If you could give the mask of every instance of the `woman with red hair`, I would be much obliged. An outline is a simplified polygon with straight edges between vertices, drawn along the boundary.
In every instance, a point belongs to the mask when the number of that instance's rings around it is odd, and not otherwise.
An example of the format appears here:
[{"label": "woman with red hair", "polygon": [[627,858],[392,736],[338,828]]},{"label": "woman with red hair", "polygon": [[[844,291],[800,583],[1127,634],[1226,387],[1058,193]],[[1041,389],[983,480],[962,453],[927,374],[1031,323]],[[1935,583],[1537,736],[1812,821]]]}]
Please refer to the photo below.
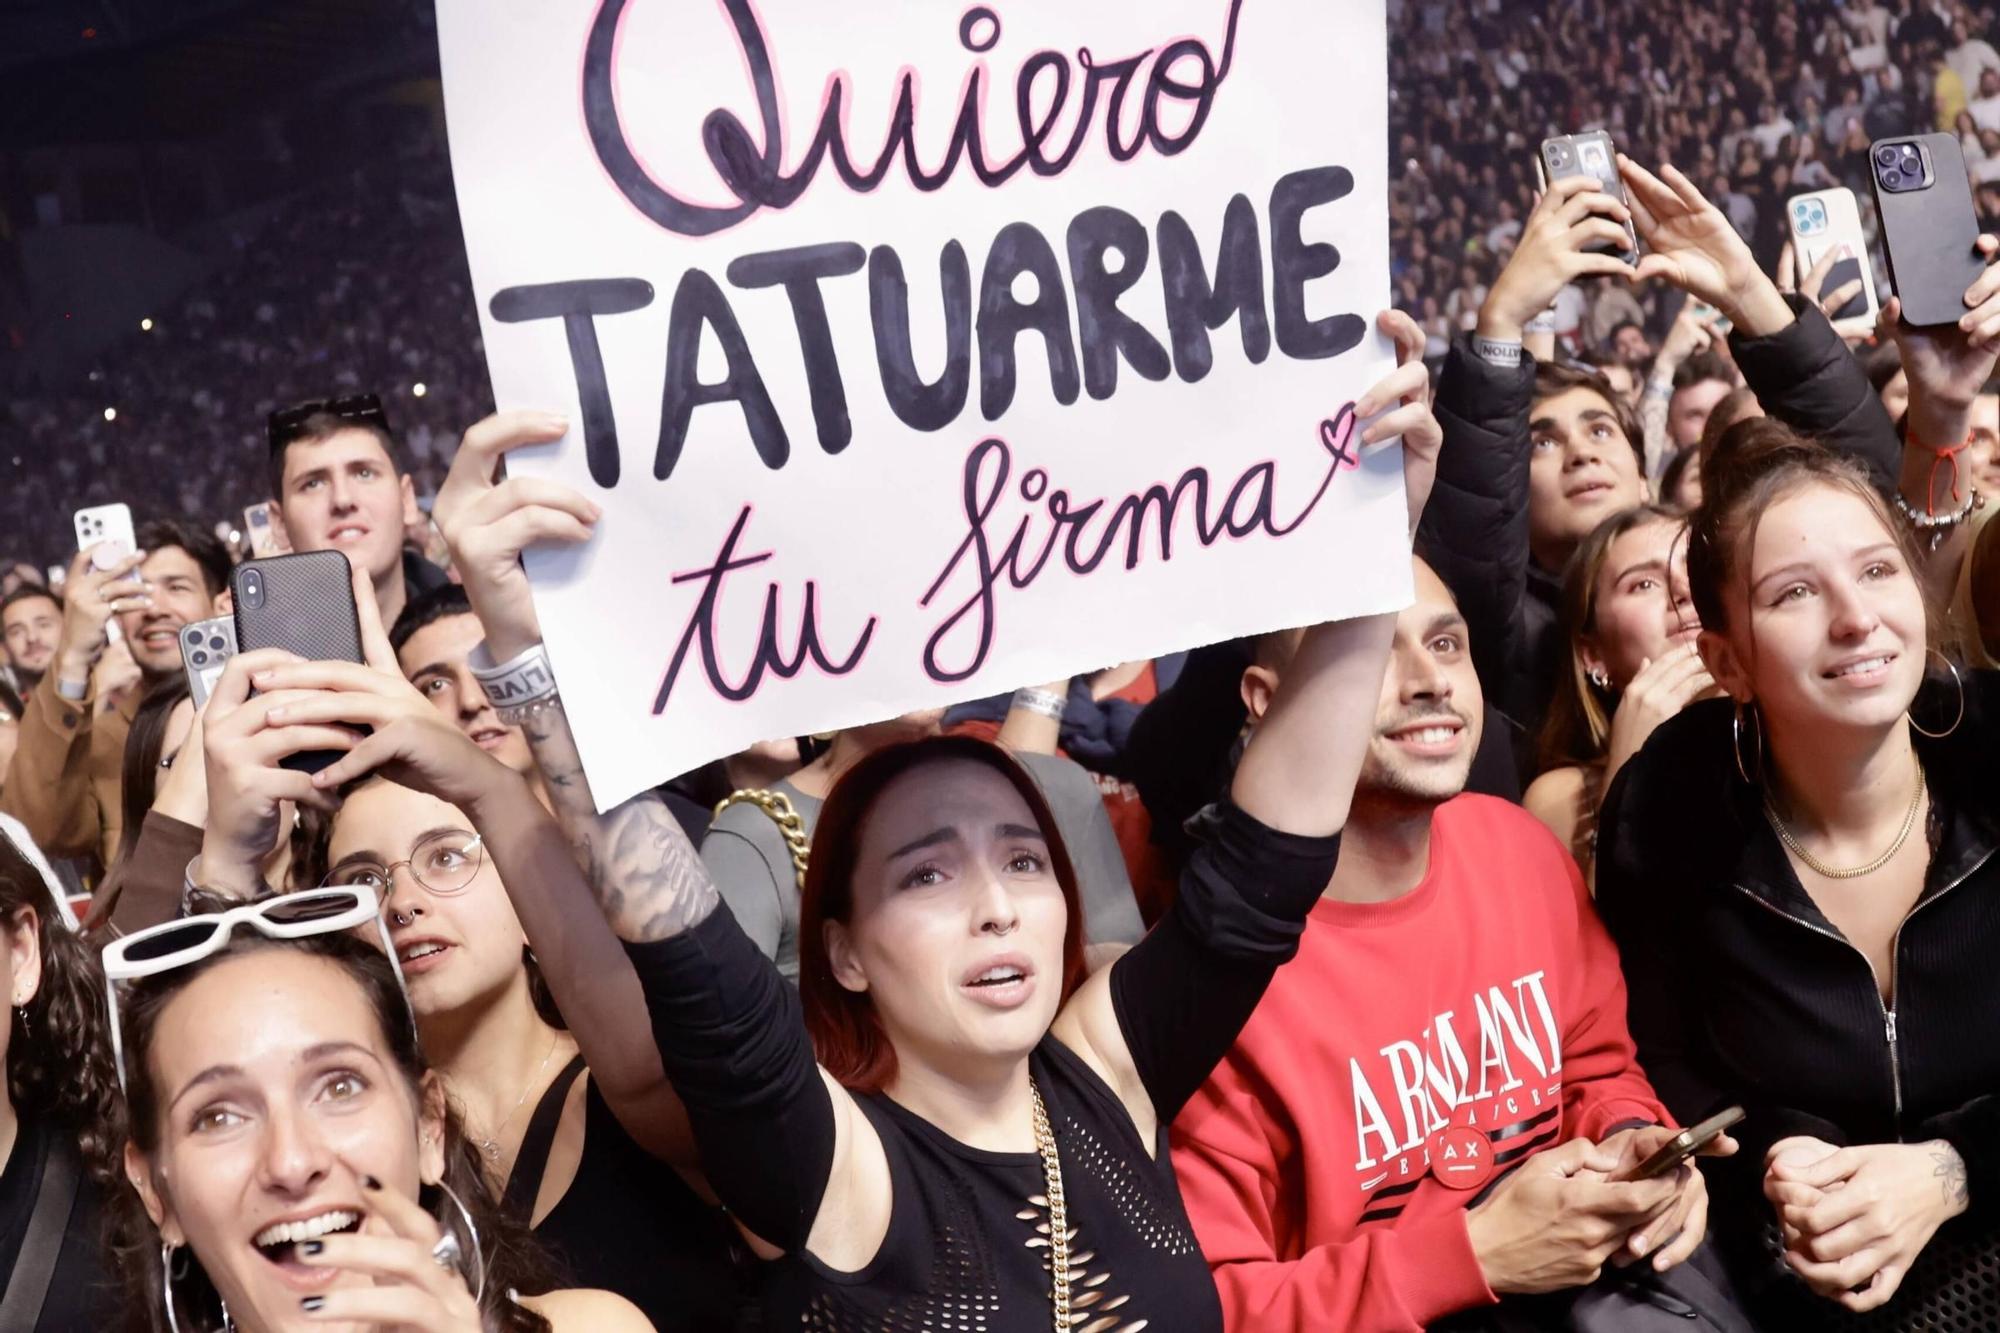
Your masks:
[{"label": "woman with red hair", "polygon": [[[1003,750],[970,738],[932,737],[869,754],[834,786],[816,826],[801,910],[799,987],[794,991],[734,921],[670,814],[644,797],[597,817],[558,698],[539,699],[523,726],[600,901],[636,965],[665,1072],[687,1108],[711,1187],[743,1226],[783,1253],[765,1293],[771,1327],[817,1330],[1217,1330],[1223,1326],[1213,1285],[1186,1218],[1165,1149],[1165,1127],[1230,1047],[1326,886],[1368,740],[1395,617],[1382,615],[1313,628],[1239,766],[1214,839],[1191,858],[1173,911],[1112,966],[1086,976],[1075,876],[1039,788]],[[493,480],[492,459],[555,428],[523,415],[498,418],[468,433],[438,506],[497,660],[532,654],[538,634],[514,558],[531,525],[508,520],[548,503],[548,492]],[[1400,435],[1411,514],[1428,496],[1439,440],[1414,323],[1394,313],[1381,317],[1403,364],[1357,403],[1370,446]]]}]

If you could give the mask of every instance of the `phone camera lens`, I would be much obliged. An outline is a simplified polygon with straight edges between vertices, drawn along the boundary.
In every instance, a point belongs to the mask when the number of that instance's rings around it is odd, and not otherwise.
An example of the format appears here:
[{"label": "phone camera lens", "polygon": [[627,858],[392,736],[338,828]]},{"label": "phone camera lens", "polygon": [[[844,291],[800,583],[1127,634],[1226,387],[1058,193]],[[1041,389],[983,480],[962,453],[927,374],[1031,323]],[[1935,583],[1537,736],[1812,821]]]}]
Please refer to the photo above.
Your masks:
[{"label": "phone camera lens", "polygon": [[208,659],[208,655],[205,651],[197,650],[191,654],[191,660],[194,665],[199,666],[205,664]]},{"label": "phone camera lens", "polygon": [[1877,150],[1876,159],[1882,166],[1895,166],[1898,157],[1897,150],[1891,146],[1886,146]]},{"label": "phone camera lens", "polygon": [[216,635],[209,640],[209,647],[218,652],[222,651],[225,647],[225,641],[220,635]]}]

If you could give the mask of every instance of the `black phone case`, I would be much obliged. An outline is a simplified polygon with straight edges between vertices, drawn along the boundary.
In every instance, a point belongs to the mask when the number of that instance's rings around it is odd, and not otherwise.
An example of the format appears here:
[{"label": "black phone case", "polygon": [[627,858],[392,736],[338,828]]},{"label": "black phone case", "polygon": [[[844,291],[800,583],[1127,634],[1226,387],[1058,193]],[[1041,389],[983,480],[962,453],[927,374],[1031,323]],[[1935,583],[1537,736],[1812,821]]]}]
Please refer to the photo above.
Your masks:
[{"label": "black phone case", "polygon": [[1870,146],[1871,180],[1893,285],[1902,305],[1902,318],[1915,327],[1952,325],[1968,311],[1962,297],[1986,266],[1975,248],[1980,229],[1960,145],[1952,134],[1896,136],[1887,142],[1916,141],[1928,150],[1932,165],[1932,185],[1919,191],[1893,192],[1883,189],[1873,170],[1874,153],[1880,142]]},{"label": "black phone case", "polygon": [[[252,559],[239,566],[231,579],[239,653],[275,646],[307,660],[365,662],[348,559],[336,550]],[[279,761],[284,768],[313,773],[339,759],[339,751],[304,751]],[[257,606],[246,605],[242,579],[253,570],[261,575],[264,590]]]},{"label": "black phone case", "polygon": [[[1850,258],[1836,262],[1830,270],[1820,289],[1826,293],[1835,292],[1848,283],[1861,281],[1862,273],[1859,259]],[[1865,316],[1868,312],[1866,295],[1864,291],[1858,293],[1830,317],[1834,319],[1847,319]]]}]

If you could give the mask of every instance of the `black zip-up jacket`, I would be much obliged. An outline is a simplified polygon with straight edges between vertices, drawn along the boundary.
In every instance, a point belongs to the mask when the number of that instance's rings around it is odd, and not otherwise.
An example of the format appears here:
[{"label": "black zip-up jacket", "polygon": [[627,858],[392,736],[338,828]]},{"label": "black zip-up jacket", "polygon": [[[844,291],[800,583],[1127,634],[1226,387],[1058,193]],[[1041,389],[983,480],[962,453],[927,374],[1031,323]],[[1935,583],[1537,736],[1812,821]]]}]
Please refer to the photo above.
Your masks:
[{"label": "black zip-up jacket", "polygon": [[[1967,1166],[1972,1210],[1952,1226],[1990,1229],[2000,1214],[2000,828],[2000,790],[1994,758],[2000,738],[2000,672],[1965,672],[1965,717],[1944,740],[1915,739],[1931,793],[1931,860],[1922,894],[1896,934],[1891,999],[1883,1001],[1869,962],[1828,920],[1802,887],[1764,813],[1762,789],[1739,776],[1727,699],[1696,704],[1660,726],[1615,780],[1603,808],[1598,845],[1596,905],[1619,946],[1640,1061],[1665,1103],[1684,1124],[1736,1102],[1749,1112],[1736,1133],[1743,1151],[1710,1178],[1719,1186],[1710,1225],[1720,1234],[1760,1227],[1772,1217],[1760,1189],[1764,1153],[1778,1139],[1805,1133],[1842,1146],[1945,1139]],[[1933,730],[1949,724],[1957,702],[1950,678],[1925,685],[1914,711]],[[1743,761],[1754,766],[1756,749],[1746,738]]]},{"label": "black zip-up jacket", "polygon": [[[1444,435],[1434,488],[1419,526],[1419,547],[1458,601],[1487,700],[1521,728],[1527,741],[1526,775],[1533,776],[1533,749],[1567,653],[1559,623],[1560,573],[1535,566],[1529,548],[1530,413],[1535,361],[1525,353],[1518,367],[1491,366],[1461,341],[1454,342],[1438,380],[1434,408]],[[1791,326],[1764,338],[1731,337],[1732,355],[1767,414],[1861,462],[1885,494],[1895,494],[1901,447],[1893,424],[1857,361],[1816,306],[1797,297],[1786,298],[1799,317]]]}]

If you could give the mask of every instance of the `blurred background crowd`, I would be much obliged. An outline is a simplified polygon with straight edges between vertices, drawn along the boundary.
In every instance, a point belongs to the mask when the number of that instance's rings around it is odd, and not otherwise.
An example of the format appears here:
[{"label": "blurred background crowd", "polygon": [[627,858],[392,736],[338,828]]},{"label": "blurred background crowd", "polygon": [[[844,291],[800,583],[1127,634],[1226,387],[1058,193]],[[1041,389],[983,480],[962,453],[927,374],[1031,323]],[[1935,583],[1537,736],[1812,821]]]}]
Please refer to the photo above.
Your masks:
[{"label": "blurred background crowd", "polygon": [[[11,53],[23,72],[0,111],[0,463],[12,521],[0,554],[44,567],[66,556],[73,507],[121,498],[139,510],[209,515],[224,535],[243,527],[242,508],[267,497],[258,458],[265,414],[279,403],[364,388],[381,393],[408,446],[420,493],[434,487],[459,429],[491,408],[446,150],[428,5],[409,0],[258,6],[205,2],[124,6],[126,31],[76,30],[68,16],[47,21],[48,50]],[[1722,206],[1767,266],[1784,240],[1783,197],[1796,190],[1848,184],[1874,240],[1865,155],[1871,137],[1936,128],[1959,133],[1987,225],[2000,231],[2000,55],[1990,43],[1991,6],[1926,0],[1687,0],[1670,17],[1646,0],[1390,0],[1393,271],[1396,303],[1420,319],[1435,356],[1471,321],[1534,202],[1536,146],[1543,135],[1600,127],[1642,161],[1680,164]],[[1568,289],[1555,305],[1559,337],[1570,353],[1607,352],[1618,325],[1637,320],[1657,346],[1680,296],[1593,278]],[[66,300],[121,271],[106,246],[143,268],[108,299]],[[205,76],[163,112],[147,98],[197,61]],[[115,327],[77,330],[70,304],[115,312]]]}]

